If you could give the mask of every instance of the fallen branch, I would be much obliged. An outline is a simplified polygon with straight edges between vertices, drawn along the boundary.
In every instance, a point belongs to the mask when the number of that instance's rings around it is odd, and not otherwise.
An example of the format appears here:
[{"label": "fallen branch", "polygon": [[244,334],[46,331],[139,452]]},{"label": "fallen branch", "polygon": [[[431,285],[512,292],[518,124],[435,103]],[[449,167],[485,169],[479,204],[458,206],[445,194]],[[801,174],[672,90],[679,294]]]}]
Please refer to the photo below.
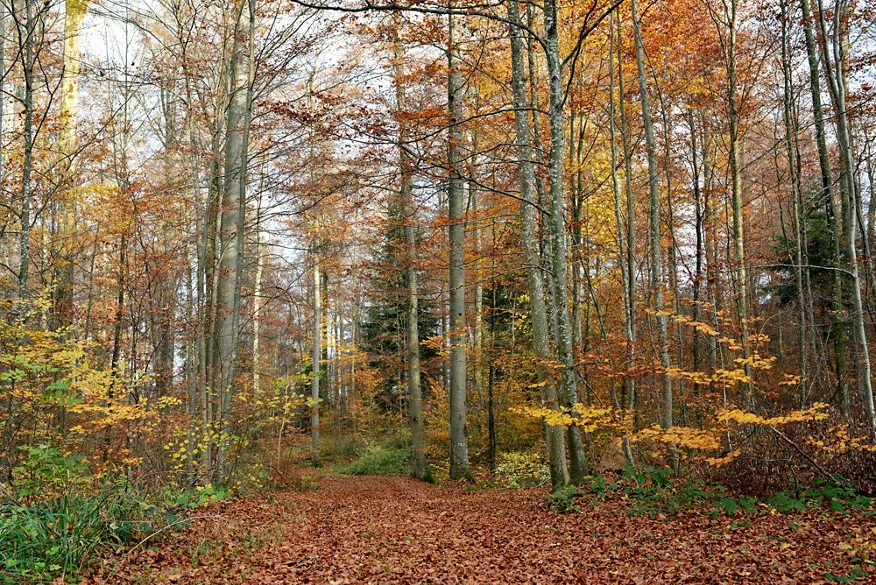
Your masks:
[{"label": "fallen branch", "polygon": [[828,480],[839,483],[843,483],[857,492],[857,489],[855,485],[841,476],[837,476],[829,472],[794,442],[788,438],[785,434],[780,431],[773,425],[768,425],[770,429],[791,446],[805,459],[827,478]]}]

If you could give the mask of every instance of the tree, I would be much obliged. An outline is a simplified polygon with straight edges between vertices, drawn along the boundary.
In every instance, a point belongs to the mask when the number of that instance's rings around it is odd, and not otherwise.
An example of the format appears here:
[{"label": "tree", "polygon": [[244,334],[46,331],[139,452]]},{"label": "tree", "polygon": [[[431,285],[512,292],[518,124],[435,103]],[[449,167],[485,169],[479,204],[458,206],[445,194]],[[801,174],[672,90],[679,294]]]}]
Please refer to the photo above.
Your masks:
[{"label": "tree", "polygon": [[460,125],[463,119],[462,104],[463,86],[458,52],[459,31],[455,16],[451,14],[448,18],[448,108],[450,112],[450,120],[448,140],[448,179],[450,266],[449,288],[450,336],[450,475],[454,480],[470,476],[466,419],[467,374],[466,367],[466,336],[464,225],[465,209],[460,150],[462,145],[463,135]]},{"label": "tree", "polygon": [[213,378],[219,397],[219,418],[221,431],[218,466],[220,473],[226,473],[223,469],[232,399],[232,395],[239,331],[244,222],[246,201],[246,175],[248,160],[249,129],[251,120],[254,47],[253,35],[255,11],[255,0],[241,0],[235,26],[230,71],[230,97],[227,120],[224,180],[219,238],[220,245],[216,300],[216,321],[217,339]]}]

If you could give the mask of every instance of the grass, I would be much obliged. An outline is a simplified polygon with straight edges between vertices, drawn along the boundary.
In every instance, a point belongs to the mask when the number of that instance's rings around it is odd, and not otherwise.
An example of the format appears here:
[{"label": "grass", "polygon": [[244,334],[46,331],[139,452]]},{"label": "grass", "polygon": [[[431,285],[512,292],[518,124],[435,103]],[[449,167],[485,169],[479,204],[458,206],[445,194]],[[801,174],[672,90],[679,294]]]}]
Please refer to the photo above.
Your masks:
[{"label": "grass", "polygon": [[154,524],[147,518],[148,510],[144,510],[120,482],[108,482],[96,493],[81,493],[71,489],[58,496],[28,504],[9,495],[0,506],[0,582],[9,583],[51,581],[55,576],[68,577],[77,575],[102,546],[123,544],[152,531]]},{"label": "grass", "polygon": [[385,476],[398,475],[409,475],[411,471],[411,464],[412,452],[407,449],[391,449],[380,446],[373,446],[365,449],[356,460],[349,465],[341,468],[341,473],[352,475],[381,475]]}]

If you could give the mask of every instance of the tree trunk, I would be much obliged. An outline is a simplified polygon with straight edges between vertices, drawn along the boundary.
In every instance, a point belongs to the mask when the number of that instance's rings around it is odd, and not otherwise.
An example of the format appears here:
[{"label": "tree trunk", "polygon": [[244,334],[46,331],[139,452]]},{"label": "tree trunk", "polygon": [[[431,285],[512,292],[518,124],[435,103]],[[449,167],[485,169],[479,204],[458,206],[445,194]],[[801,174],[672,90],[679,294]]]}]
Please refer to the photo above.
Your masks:
[{"label": "tree trunk", "polygon": [[[737,26],[737,0],[731,0],[729,7],[729,39],[727,56],[729,121],[729,161],[732,189],[733,235],[736,265],[737,305],[741,334],[741,343],[745,360],[743,369],[750,381],[752,371],[749,361],[752,352],[749,341],[748,280],[745,258],[741,167],[741,141],[739,125],[739,111],[737,91],[737,69],[736,48]],[[749,381],[742,384],[743,392],[743,403],[746,408],[753,409],[752,383]]]},{"label": "tree trunk", "polygon": [[843,306],[841,274],[839,270],[841,255],[841,232],[839,215],[833,191],[829,154],[827,147],[823,109],[821,99],[821,92],[818,57],[812,26],[812,18],[809,0],[800,0],[802,10],[804,35],[809,67],[809,81],[821,175],[822,191],[821,197],[832,232],[833,304],[833,315],[834,359],[841,413],[846,417],[850,416],[848,390],[846,374],[845,339],[845,328],[842,318]]},{"label": "tree trunk", "polygon": [[242,0],[238,11],[230,72],[230,101],[228,109],[225,156],[225,186],[222,199],[221,222],[219,233],[220,255],[217,279],[216,314],[217,343],[214,379],[218,396],[220,431],[217,469],[224,474],[224,458],[228,440],[228,430],[239,333],[240,287],[243,258],[243,239],[246,181],[248,134],[251,115],[251,86],[253,70],[253,34],[254,0]]},{"label": "tree trunk", "polygon": [[[514,105],[520,191],[520,237],[526,271],[532,324],[533,348],[536,357],[542,404],[553,410],[559,409],[556,385],[547,370],[547,362],[551,359],[548,318],[545,303],[545,291],[538,245],[535,199],[535,175],[532,155],[524,70],[522,30],[514,24],[519,22],[519,8],[517,0],[509,0],[508,11],[510,21],[512,93]],[[546,438],[552,485],[556,489],[568,483],[569,476],[565,458],[565,441],[563,427],[556,425],[547,427]]]},{"label": "tree trunk", "polygon": [[[610,92],[609,99],[609,122],[613,189],[618,247],[618,260],[621,267],[621,277],[623,292],[624,333],[627,342],[626,369],[630,370],[634,366],[635,352],[635,276],[633,258],[634,237],[635,233],[633,201],[631,182],[631,166],[628,141],[628,132],[624,101],[621,43],[622,34],[619,14],[617,14],[615,27],[615,18],[611,22],[612,30],[611,54],[609,61]],[[624,225],[621,208],[621,195],[617,167],[615,92],[614,41],[615,37],[617,41],[617,77],[619,85],[619,93],[626,190],[626,225]],[[621,403],[628,423],[633,422],[635,405],[635,380],[629,373],[625,378],[624,395]],[[622,448],[628,463],[633,464],[633,457],[629,438],[625,436],[622,440]]]},{"label": "tree trunk", "polygon": [[30,241],[31,227],[31,209],[33,197],[33,191],[31,183],[34,142],[33,130],[34,108],[34,41],[35,29],[33,0],[25,0],[25,30],[23,63],[24,85],[24,112],[25,116],[23,130],[23,159],[21,193],[21,209],[19,217],[20,227],[19,250],[19,298],[23,303],[29,299]]},{"label": "tree trunk", "polygon": [[450,367],[450,476],[454,479],[470,477],[466,420],[466,339],[464,241],[464,223],[465,207],[461,169],[462,162],[461,147],[463,138],[460,124],[463,116],[461,62],[458,52],[459,35],[458,24],[454,15],[449,15],[449,42],[447,54],[449,70],[448,85],[448,103],[451,117],[448,143],[449,185],[448,190],[450,227],[449,232],[450,254],[449,285],[450,334],[451,344]]},{"label": "tree trunk", "polygon": [[[253,328],[252,351],[252,387],[254,396],[258,399],[258,395],[260,391],[261,334],[261,321],[263,304],[262,293],[265,257],[261,231],[263,190],[260,184],[256,208],[256,216],[254,230],[256,265],[256,270],[253,291],[253,305],[252,314]],[[262,168],[260,183],[264,181],[264,168]]]},{"label": "tree trunk", "polygon": [[780,1],[782,36],[781,56],[784,87],[783,98],[783,114],[785,129],[785,139],[792,194],[793,215],[792,220],[795,244],[794,255],[795,266],[794,271],[797,286],[799,325],[798,332],[800,383],[801,391],[799,401],[800,408],[805,408],[806,399],[805,392],[807,373],[807,354],[806,331],[807,325],[805,303],[806,294],[803,273],[804,267],[803,250],[806,244],[803,238],[803,222],[802,197],[798,187],[799,183],[796,171],[794,146],[795,140],[792,119],[792,69],[788,47],[788,16],[785,3]]},{"label": "tree trunk", "polygon": [[831,40],[833,63],[831,68],[827,52],[827,38],[823,11],[819,0],[819,21],[825,47],[825,69],[836,118],[836,138],[843,166],[843,196],[846,228],[845,251],[853,303],[852,325],[860,352],[860,365],[859,386],[871,434],[876,434],[876,416],[871,377],[871,363],[866,335],[856,243],[857,223],[856,167],[846,102],[848,79],[845,72],[848,67],[845,43],[840,39],[843,22],[847,16],[848,4],[841,0],[833,13],[833,33]]},{"label": "tree trunk", "polygon": [[415,208],[413,202],[413,167],[408,151],[409,134],[404,116],[406,109],[405,75],[404,64],[404,51],[400,43],[396,42],[394,47],[396,104],[397,111],[400,184],[399,192],[400,204],[400,218],[404,225],[405,255],[405,268],[407,288],[406,356],[407,364],[407,380],[409,399],[409,414],[412,437],[412,475],[419,480],[427,480],[428,472],[425,454],[425,433],[422,409],[422,395],[420,361],[417,256],[417,236]]},{"label": "tree trunk", "polygon": [[[554,298],[557,314],[557,356],[564,369],[562,376],[562,395],[564,408],[574,409],[578,401],[577,385],[567,291],[567,252],[564,210],[563,179],[564,145],[563,111],[564,95],[559,46],[557,6],[555,0],[547,0],[545,4],[545,35],[550,94],[549,116],[550,126],[550,150],[548,163],[550,183],[550,198],[551,261],[554,280]],[[568,430],[571,480],[577,484],[582,482],[587,473],[587,464],[582,442],[580,426],[572,425]]]},{"label": "tree trunk", "polygon": [[[648,178],[650,197],[651,280],[651,286],[654,298],[654,305],[657,318],[661,368],[665,371],[660,373],[662,407],[660,419],[661,428],[668,431],[673,425],[673,403],[672,382],[666,370],[670,367],[667,318],[664,312],[662,262],[662,247],[660,229],[659,181],[653,124],[647,88],[643,46],[638,11],[637,0],[631,0],[632,16],[634,31],[638,79],[648,163]],[[677,455],[673,446],[670,455],[673,466],[677,466]]]},{"label": "tree trunk", "polygon": [[322,283],[318,243],[314,242],[312,251],[313,295],[313,327],[311,401],[311,457],[314,464],[320,460],[320,386],[322,351]]},{"label": "tree trunk", "polygon": [[65,9],[63,63],[59,125],[59,148],[62,159],[61,165],[65,170],[58,206],[60,247],[55,279],[54,302],[54,329],[72,324],[73,297],[72,292],[74,257],[73,251],[76,204],[76,174],[77,140],[76,125],[78,114],[79,43],[82,23],[91,0],[65,0]]}]

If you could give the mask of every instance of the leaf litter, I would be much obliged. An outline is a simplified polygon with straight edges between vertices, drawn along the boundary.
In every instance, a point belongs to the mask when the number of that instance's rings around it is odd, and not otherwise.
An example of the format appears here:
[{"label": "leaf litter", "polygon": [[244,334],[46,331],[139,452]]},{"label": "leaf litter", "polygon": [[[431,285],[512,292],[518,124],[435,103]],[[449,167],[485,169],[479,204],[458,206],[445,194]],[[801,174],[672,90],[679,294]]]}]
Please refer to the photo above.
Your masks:
[{"label": "leaf litter", "polygon": [[472,491],[456,485],[435,486],[400,477],[321,478],[319,490],[258,495],[215,505],[205,517],[195,520],[191,526],[131,553],[123,551],[102,560],[98,568],[81,582],[86,585],[152,583],[233,584],[360,584],[614,583],[629,584],[694,583],[727,584],[861,582],[875,576],[861,569],[861,560],[849,553],[849,543],[862,542],[876,531],[876,517],[858,511],[840,514],[819,508],[789,515],[764,512],[733,517],[712,514],[707,508],[686,510],[670,517],[631,516],[629,503],[617,497],[566,515],[552,511],[544,503],[545,491]]}]

